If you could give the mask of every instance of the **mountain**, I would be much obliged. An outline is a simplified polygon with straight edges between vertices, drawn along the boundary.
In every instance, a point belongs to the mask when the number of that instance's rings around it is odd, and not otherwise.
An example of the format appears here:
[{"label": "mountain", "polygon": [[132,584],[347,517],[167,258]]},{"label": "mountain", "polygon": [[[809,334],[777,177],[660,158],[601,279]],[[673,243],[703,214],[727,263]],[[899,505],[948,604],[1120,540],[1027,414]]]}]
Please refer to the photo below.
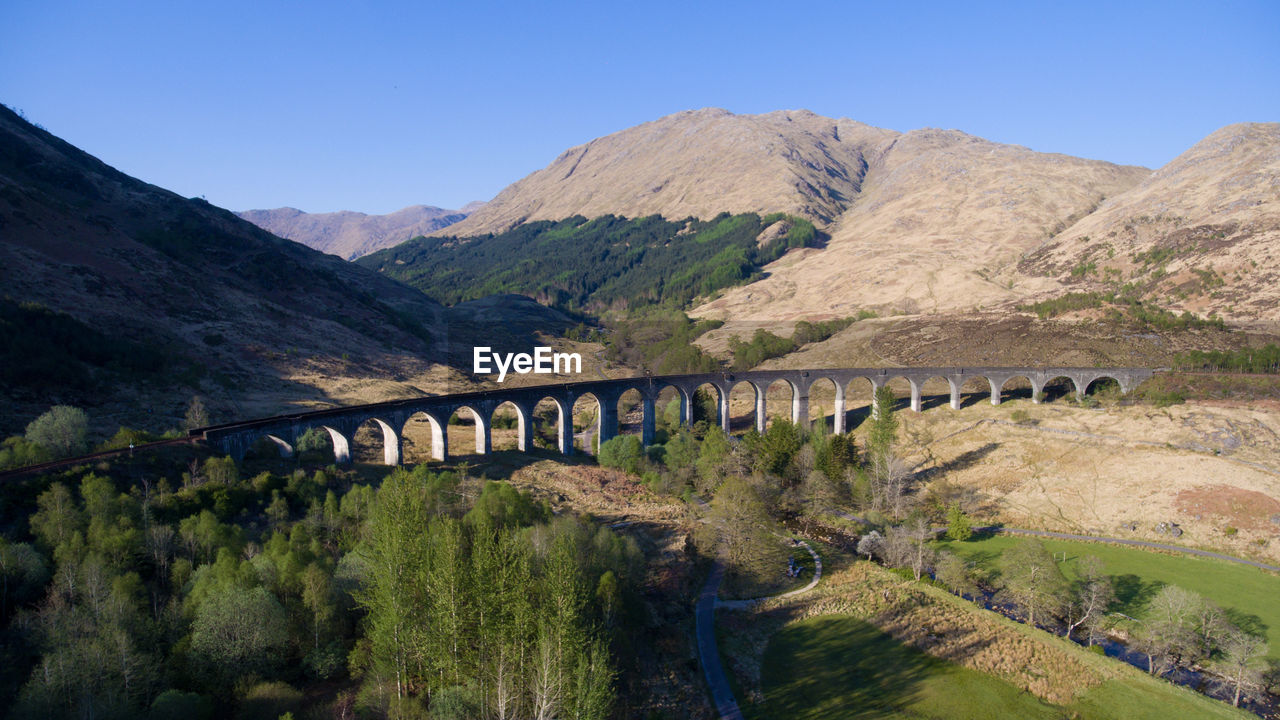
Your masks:
[{"label": "mountain", "polygon": [[991,142],[956,131],[927,129],[902,133],[803,111],[781,111],[760,115],[736,115],[718,108],[677,113],[569,149],[548,166],[511,185],[475,214],[435,235],[463,236],[500,232],[524,222],[605,215],[711,218],[720,213],[788,213],[811,219],[830,236],[825,248],[796,249],[766,268],[766,278],[730,291],[696,312],[729,320],[774,321],[804,317],[849,315],[867,307],[890,313],[954,312],[1015,301],[1058,286],[1050,277],[1026,277],[1015,269],[1020,258],[1047,238],[1148,177],[1151,171]]},{"label": "mountain", "polygon": [[1020,146],[995,143],[953,130],[924,129],[902,133],[881,152],[870,157],[859,194],[844,212],[826,228],[831,238],[825,249],[792,253],[767,268],[768,278],[734,290],[700,308],[697,314],[772,320],[828,315],[848,315],[867,307],[884,314],[922,314],[968,312],[997,304],[1019,302],[1036,293],[1050,292],[1057,284],[1048,278],[1025,276],[1016,269],[1020,258],[1051,234],[1087,215],[1107,199],[1131,189],[1150,173],[1146,169],[1033,151]]},{"label": "mountain", "polygon": [[413,289],[360,267],[271,234],[199,199],[188,199],[126,175],[0,107],[0,276],[7,343],[43,337],[41,328],[56,327],[62,336],[103,338],[113,343],[108,352],[44,347],[28,363],[38,371],[41,361],[78,363],[93,381],[76,385],[19,383],[0,387],[0,429],[7,434],[56,401],[84,405],[95,418],[158,428],[175,425],[190,394],[204,394],[214,409],[214,420],[277,411],[292,403],[342,402],[419,393],[458,380],[442,364],[449,321],[441,307]]},{"label": "mountain", "polygon": [[1280,321],[1280,123],[1232,124],[1213,133],[1126,192],[1115,196],[1028,254],[1019,267],[1025,273],[1055,278],[1075,291],[1107,291],[1126,284],[1134,291],[1173,308],[1200,314],[1216,313],[1234,322]]},{"label": "mountain", "polygon": [[897,139],[898,134],[848,120],[831,120],[806,111],[776,112],[763,115],[736,115],[718,108],[678,113],[603,137],[565,151],[553,163],[506,188],[485,206],[445,232],[458,236],[501,232],[526,221],[557,220],[579,214],[589,218],[610,214],[636,218],[657,213],[669,219],[693,216],[707,220],[720,213],[787,212],[826,222],[842,214],[858,194],[869,164]]},{"label": "mountain", "polygon": [[386,215],[370,215],[349,211],[326,213],[308,213],[289,207],[269,210],[249,210],[236,213],[242,218],[278,236],[299,242],[311,248],[352,260],[384,248],[391,247],[414,237],[426,235],[464,219],[485,203],[470,203],[461,210],[450,210],[424,205],[414,205]]},{"label": "mountain", "polygon": [[772,323],[855,314],[868,309],[887,316],[1003,312],[1072,293],[1096,293],[1203,316],[1214,312],[1235,323],[1280,321],[1280,257],[1274,254],[1280,218],[1280,124],[1241,124],[1222,128],[1158,171],[998,144],[954,130],[925,129],[897,132],[800,110],[741,116],[716,108],[676,113],[569,149],[547,166],[512,184],[470,217],[434,235],[460,237],[496,233],[536,221],[607,215],[710,219],[721,213],[788,213],[812,220],[828,237],[825,247],[796,248],[763,269],[762,279],[706,298],[691,314],[738,323]]}]

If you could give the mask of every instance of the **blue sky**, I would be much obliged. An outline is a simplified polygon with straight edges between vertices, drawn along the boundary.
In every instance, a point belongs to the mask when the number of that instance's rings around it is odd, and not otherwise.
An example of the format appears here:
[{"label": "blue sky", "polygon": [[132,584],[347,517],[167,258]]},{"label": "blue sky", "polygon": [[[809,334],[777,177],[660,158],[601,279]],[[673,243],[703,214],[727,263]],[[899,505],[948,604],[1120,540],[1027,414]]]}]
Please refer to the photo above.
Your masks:
[{"label": "blue sky", "polygon": [[1239,121],[1280,121],[1280,2],[1124,3],[765,3],[743,2],[530,3],[252,2],[60,2],[56,0],[5,0],[0,15],[0,101],[121,170],[153,183],[233,209],[293,206],[313,212],[347,209],[381,213],[419,202],[451,207],[492,195],[575,144],[680,110],[716,105],[741,114],[803,108],[898,130],[939,126],[1046,151],[1157,167],[1217,128]]}]

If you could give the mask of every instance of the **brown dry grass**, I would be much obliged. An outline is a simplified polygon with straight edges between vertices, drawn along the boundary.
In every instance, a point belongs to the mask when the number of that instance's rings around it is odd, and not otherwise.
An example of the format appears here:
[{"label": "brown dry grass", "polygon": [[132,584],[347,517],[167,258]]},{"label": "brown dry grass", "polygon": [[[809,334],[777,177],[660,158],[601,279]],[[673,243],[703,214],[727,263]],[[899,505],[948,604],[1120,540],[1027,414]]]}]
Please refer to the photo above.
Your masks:
[{"label": "brown dry grass", "polygon": [[[1280,495],[1280,411],[1196,402],[1159,409],[1144,405],[1118,406],[1089,410],[1058,401],[1036,405],[1027,400],[1007,401],[997,408],[981,400],[956,412],[944,406],[919,413],[901,412],[903,449],[929,478],[927,486],[946,498],[959,501],[984,522],[1001,522],[1010,526],[1169,541],[1154,531],[1157,522],[1178,522],[1184,531],[1179,543],[1280,561],[1280,526],[1262,520],[1258,509],[1273,507]],[[1215,499],[1212,507],[1197,509],[1187,498]],[[1226,526],[1241,528],[1235,536],[1223,534]],[[1125,528],[1130,522],[1138,525],[1136,532]],[[1250,503],[1230,501],[1250,497]],[[1011,421],[1015,411],[1022,422]]]}]

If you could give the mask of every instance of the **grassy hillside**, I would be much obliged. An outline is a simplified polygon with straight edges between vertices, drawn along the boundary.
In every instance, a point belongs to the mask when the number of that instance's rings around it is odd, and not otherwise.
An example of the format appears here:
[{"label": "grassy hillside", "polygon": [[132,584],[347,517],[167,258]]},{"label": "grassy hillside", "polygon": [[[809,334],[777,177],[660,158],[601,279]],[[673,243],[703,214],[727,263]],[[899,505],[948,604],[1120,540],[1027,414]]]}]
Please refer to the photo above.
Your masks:
[{"label": "grassy hillside", "polygon": [[791,720],[838,717],[861,720],[947,718],[951,720],[986,720],[993,717],[1098,720],[1237,718],[1249,717],[1244,713],[1176,689],[1124,678],[1111,679],[1078,695],[1076,701],[1064,706],[1050,704],[999,678],[939,659],[901,643],[869,623],[849,616],[815,617],[787,627],[772,638],[764,656],[763,687],[766,700],[760,716]]}]

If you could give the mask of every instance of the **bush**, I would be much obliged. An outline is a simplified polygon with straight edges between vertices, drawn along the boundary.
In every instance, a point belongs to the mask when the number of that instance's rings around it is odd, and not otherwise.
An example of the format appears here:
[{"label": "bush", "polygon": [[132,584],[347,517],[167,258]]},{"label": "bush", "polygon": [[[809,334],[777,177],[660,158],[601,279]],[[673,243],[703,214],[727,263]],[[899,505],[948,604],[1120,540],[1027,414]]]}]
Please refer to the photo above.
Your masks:
[{"label": "bush", "polygon": [[241,703],[241,709],[237,716],[243,720],[276,720],[286,714],[299,709],[303,696],[300,691],[282,682],[264,682],[254,686],[247,691]]},{"label": "bush", "polygon": [[157,436],[145,431],[133,429],[122,426],[110,439],[100,445],[97,450],[110,450],[127,448],[133,445],[139,445],[157,440]]},{"label": "bush", "polygon": [[32,442],[21,436],[13,436],[0,443],[0,470],[37,464],[51,460],[50,453],[42,446]]},{"label": "bush", "polygon": [[335,641],[324,646],[314,649],[307,653],[303,660],[303,664],[310,676],[318,680],[326,680],[336,676],[345,669],[346,661],[346,652],[340,642]]},{"label": "bush", "polygon": [[962,542],[969,540],[973,536],[972,521],[960,507],[958,503],[953,503],[948,507],[947,514],[947,521],[948,523],[947,534],[951,539]]},{"label": "bush", "polygon": [[158,695],[152,703],[149,715],[150,720],[211,720],[213,716],[213,706],[210,699],[196,693],[186,692],[175,689],[169,689]]},{"label": "bush", "polygon": [[601,445],[598,455],[598,461],[602,466],[620,469],[633,474],[639,473],[641,460],[646,456],[640,438],[634,435],[619,435],[607,441]]},{"label": "bush", "polygon": [[433,720],[467,720],[471,718],[480,717],[481,704],[477,701],[476,694],[473,688],[464,686],[454,686],[441,689],[432,694],[429,717]]},{"label": "bush", "polygon": [[1146,398],[1154,407],[1161,408],[1185,403],[1186,399],[1185,395],[1181,391],[1175,390],[1169,390],[1167,391],[1153,391],[1146,394]]}]

